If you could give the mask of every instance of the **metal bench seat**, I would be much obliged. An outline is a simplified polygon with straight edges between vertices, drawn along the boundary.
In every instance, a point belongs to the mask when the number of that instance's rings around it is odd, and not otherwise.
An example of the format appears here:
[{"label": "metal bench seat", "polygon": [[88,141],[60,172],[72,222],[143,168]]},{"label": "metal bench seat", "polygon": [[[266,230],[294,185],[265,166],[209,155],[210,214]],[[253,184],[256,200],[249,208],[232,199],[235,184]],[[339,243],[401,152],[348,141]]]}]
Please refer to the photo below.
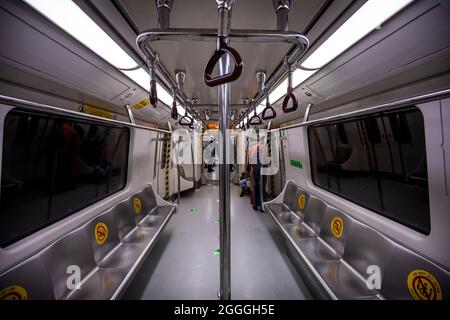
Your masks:
[{"label": "metal bench seat", "polygon": [[367,286],[364,278],[363,278],[357,273],[344,261],[334,261],[330,262],[320,262],[315,264],[315,268],[328,285],[331,287],[337,299],[341,299],[345,300],[352,299],[366,299],[370,300],[377,299],[378,290],[370,290]]},{"label": "metal bench seat", "polygon": [[[272,217],[287,240],[287,251],[315,295],[320,298],[343,299],[449,299],[450,277],[449,272],[363,223],[297,187],[292,182],[288,182],[283,191],[276,199],[264,204],[264,208]],[[306,198],[297,200],[304,207],[302,211],[296,210],[284,213],[276,213],[271,208],[287,205],[292,209],[296,199],[286,196],[286,192],[299,197],[303,194]],[[369,281],[375,269],[379,274],[379,283]],[[294,185],[298,190],[293,190]]]},{"label": "metal bench seat", "polygon": [[[101,213],[81,226],[73,230],[16,266],[13,267],[0,276],[0,290],[5,290],[7,297],[31,299],[117,299],[149,253],[159,234],[168,222],[176,207],[160,199],[161,205],[157,206],[157,200],[152,187],[148,186],[141,191],[124,200],[109,210]],[[75,278],[71,275],[80,272]],[[79,287],[75,288],[78,283]]]},{"label": "metal bench seat", "polygon": [[291,208],[286,205],[287,204],[281,203],[283,204],[270,204],[268,205],[268,209],[272,211],[272,212],[276,214],[286,212],[290,212],[292,211]]}]

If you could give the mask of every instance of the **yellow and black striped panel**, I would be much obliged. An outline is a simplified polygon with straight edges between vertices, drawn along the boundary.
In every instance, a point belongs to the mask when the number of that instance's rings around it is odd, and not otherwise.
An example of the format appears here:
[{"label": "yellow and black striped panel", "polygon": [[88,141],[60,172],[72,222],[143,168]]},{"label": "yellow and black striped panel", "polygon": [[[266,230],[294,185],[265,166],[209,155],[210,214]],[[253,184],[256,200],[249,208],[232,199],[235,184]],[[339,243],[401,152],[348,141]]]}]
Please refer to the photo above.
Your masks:
[{"label": "yellow and black striped panel", "polygon": [[[271,160],[272,152],[272,148],[271,144],[272,140],[271,138],[272,133],[270,132],[268,132],[268,156]],[[275,194],[274,179],[274,175],[270,175],[269,181],[270,187],[271,196],[273,196]],[[272,163],[273,165],[273,160]]]},{"label": "yellow and black striped panel", "polygon": [[165,193],[165,199],[169,199],[170,195],[170,157],[171,141],[171,137],[169,134],[165,134],[164,137],[164,148],[163,159],[164,173]]}]

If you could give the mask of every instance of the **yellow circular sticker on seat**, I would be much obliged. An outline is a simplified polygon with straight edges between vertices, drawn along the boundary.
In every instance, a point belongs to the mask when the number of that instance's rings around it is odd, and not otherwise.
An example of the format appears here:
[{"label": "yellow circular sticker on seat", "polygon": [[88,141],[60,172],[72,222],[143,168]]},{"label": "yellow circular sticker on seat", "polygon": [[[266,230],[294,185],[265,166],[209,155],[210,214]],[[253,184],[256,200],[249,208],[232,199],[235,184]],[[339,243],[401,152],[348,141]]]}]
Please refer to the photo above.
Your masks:
[{"label": "yellow circular sticker on seat", "polygon": [[427,271],[423,270],[415,270],[410,272],[407,279],[407,283],[409,291],[412,297],[416,300],[442,300],[442,292],[439,283],[435,277]]},{"label": "yellow circular sticker on seat", "polygon": [[136,213],[136,214],[140,214],[141,212],[142,207],[141,200],[137,197],[136,196],[133,200],[134,209]]},{"label": "yellow circular sticker on seat", "polygon": [[333,218],[331,222],[331,230],[334,236],[338,239],[343,235],[344,225],[343,219],[337,216]]},{"label": "yellow circular sticker on seat", "polygon": [[100,222],[96,224],[94,231],[95,238],[97,243],[99,244],[103,244],[106,240],[108,235],[108,229],[105,223],[101,222]]},{"label": "yellow circular sticker on seat", "polygon": [[306,204],[306,196],[303,194],[301,194],[298,199],[298,206],[301,207],[299,208],[303,210]]},{"label": "yellow circular sticker on seat", "polygon": [[28,298],[27,291],[22,287],[17,285],[13,285],[5,288],[0,291],[0,300],[28,300]]}]

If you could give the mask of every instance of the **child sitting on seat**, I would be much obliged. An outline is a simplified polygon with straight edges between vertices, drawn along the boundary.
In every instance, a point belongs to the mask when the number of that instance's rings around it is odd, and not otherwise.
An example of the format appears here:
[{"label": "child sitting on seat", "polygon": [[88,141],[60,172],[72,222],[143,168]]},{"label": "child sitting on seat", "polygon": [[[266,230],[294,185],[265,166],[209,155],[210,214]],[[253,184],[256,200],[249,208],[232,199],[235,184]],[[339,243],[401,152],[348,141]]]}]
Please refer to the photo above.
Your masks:
[{"label": "child sitting on seat", "polygon": [[241,197],[249,194],[249,189],[247,183],[247,177],[246,173],[242,173],[240,177],[239,184],[241,188],[240,198]]}]

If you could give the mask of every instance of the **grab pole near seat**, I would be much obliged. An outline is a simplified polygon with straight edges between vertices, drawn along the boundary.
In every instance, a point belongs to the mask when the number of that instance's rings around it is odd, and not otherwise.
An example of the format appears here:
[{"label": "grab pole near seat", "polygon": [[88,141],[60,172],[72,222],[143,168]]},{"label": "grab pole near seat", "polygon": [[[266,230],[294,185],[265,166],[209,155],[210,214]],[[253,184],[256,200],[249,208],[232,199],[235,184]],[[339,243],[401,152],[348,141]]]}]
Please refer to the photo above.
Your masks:
[{"label": "grab pole near seat", "polygon": [[[219,166],[219,203],[220,225],[220,289],[219,296],[221,300],[231,300],[231,264],[230,260],[231,256],[231,239],[230,206],[230,169],[227,163],[229,143],[227,133],[231,103],[231,86],[227,81],[223,81],[218,88],[219,124],[219,129],[222,136],[220,150],[221,160]],[[231,24],[231,10],[235,2],[234,0],[216,0],[218,7],[218,19],[219,17],[218,37],[228,46]],[[220,57],[219,64],[219,78],[229,74],[231,67],[231,60],[229,54],[224,54]]]}]

